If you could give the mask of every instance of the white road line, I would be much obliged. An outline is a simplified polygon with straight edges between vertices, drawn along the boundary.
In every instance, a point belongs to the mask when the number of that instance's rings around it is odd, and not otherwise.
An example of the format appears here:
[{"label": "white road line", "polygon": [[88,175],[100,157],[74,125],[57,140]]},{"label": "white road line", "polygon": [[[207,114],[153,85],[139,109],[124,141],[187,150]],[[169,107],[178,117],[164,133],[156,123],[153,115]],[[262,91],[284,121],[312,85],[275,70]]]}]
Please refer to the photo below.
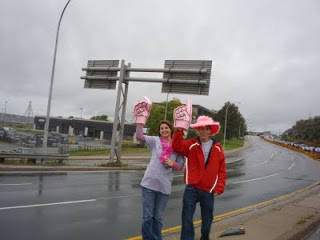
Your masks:
[{"label": "white road line", "polygon": [[249,182],[257,180],[259,180],[271,177],[279,174],[277,173],[267,176],[253,179],[242,181],[231,183],[233,184],[237,184],[242,183]]},{"label": "white road line", "polygon": [[229,161],[226,161],[227,165],[229,163],[232,163],[243,160],[245,158],[240,158],[238,159],[233,160]]},{"label": "white road line", "polygon": [[294,159],[294,158],[291,154],[290,156],[292,159],[293,161]]},{"label": "white road line", "polygon": [[268,159],[267,161],[265,161],[261,163],[254,165],[246,167],[240,168],[241,169],[255,168],[255,167],[268,163]]},{"label": "white road line", "polygon": [[134,197],[141,196],[141,194],[133,194],[131,195],[124,195],[120,196],[108,197],[100,197],[97,199],[108,199],[106,200],[113,199],[121,198]]},{"label": "white road line", "polygon": [[0,186],[13,186],[26,185],[30,185],[33,183],[21,183],[19,184],[0,184]]},{"label": "white road line", "polygon": [[0,208],[0,210],[8,210],[13,209],[28,208],[41,207],[48,206],[59,205],[70,204],[83,203],[96,201],[96,199],[90,199],[88,200],[83,200],[73,201],[59,202],[53,203],[41,204],[25,205],[20,206],[4,207]]},{"label": "white road line", "polygon": [[177,175],[173,176],[174,178],[177,177],[183,177],[185,175]]},{"label": "white road line", "polygon": [[293,163],[288,170],[290,170],[295,164],[296,163]]},{"label": "white road line", "polygon": [[254,167],[262,165],[268,163],[268,161],[265,161],[263,162],[253,166]]}]

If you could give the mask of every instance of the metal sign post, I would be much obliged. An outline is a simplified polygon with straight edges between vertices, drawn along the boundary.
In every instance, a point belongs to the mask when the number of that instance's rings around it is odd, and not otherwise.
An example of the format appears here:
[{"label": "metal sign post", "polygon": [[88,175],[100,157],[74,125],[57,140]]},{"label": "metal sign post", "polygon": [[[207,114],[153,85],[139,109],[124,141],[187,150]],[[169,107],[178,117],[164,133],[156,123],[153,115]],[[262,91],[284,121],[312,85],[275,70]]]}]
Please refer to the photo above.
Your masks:
[{"label": "metal sign post", "polygon": [[[120,164],[120,162],[122,147],[123,140],[124,128],[125,118],[127,102],[128,91],[129,85],[129,81],[125,82],[125,87],[124,92],[122,88],[123,101],[121,117],[120,126],[119,139],[117,146],[117,156],[120,156],[119,158],[117,157],[117,163]],[[126,77],[129,77],[130,72],[127,72]],[[128,67],[130,67],[132,63],[128,63]],[[110,157],[110,161],[113,161],[113,159],[114,158]]]},{"label": "metal sign post", "polygon": [[[114,162],[114,157],[116,154],[117,164],[120,164],[123,137],[126,107],[127,102],[128,88],[129,82],[124,82],[126,71],[125,72],[126,67],[124,63],[124,60],[122,60],[121,63],[120,71],[120,75],[118,85],[118,90],[115,110],[112,137],[111,145],[110,162]],[[124,90],[122,84],[124,83],[125,84],[125,88]],[[122,103],[120,103],[121,99],[121,95],[122,97]],[[120,113],[121,111],[121,115],[120,117]]]},{"label": "metal sign post", "polygon": [[[81,69],[86,72],[86,76],[82,76],[81,79],[85,79],[84,88],[107,89],[116,89],[116,81],[118,81],[118,86],[113,128],[111,146],[110,163],[114,163],[114,157],[116,156],[117,163],[120,164],[125,117],[127,99],[129,82],[151,82],[162,83],[162,93],[174,93],[200,95],[209,95],[212,61],[190,60],[166,60],[163,68],[132,68],[130,62],[127,67],[122,59],[120,69],[118,66],[120,61],[116,60],[89,60],[86,68]],[[129,76],[129,72],[163,72],[163,78],[133,78]],[[123,89],[123,84],[125,84],[125,89]],[[123,99],[121,104],[121,94]],[[120,116],[120,111],[122,111]]]}]

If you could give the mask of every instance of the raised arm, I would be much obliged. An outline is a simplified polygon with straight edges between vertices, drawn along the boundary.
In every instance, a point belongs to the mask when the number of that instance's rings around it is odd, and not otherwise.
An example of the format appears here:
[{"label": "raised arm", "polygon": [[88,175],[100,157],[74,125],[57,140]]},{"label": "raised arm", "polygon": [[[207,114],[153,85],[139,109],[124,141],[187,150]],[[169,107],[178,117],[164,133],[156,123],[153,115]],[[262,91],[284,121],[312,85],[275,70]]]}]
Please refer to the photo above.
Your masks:
[{"label": "raised arm", "polygon": [[184,155],[182,156],[187,156],[189,148],[189,144],[190,145],[188,141],[186,141],[183,139],[184,133],[182,129],[177,129],[174,133],[172,141],[172,146],[173,150],[177,152],[179,154]]},{"label": "raised arm", "polygon": [[144,142],[146,141],[145,137],[143,133],[143,128],[144,124],[142,124],[138,123],[136,129],[136,139],[140,141]]}]

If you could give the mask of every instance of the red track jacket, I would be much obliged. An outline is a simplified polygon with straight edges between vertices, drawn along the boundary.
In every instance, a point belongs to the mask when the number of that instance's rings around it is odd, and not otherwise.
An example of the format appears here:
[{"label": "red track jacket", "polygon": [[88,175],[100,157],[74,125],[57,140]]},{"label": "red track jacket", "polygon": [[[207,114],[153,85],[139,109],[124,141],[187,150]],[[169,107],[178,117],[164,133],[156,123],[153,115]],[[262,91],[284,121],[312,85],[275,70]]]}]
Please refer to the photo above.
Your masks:
[{"label": "red track jacket", "polygon": [[182,155],[187,157],[185,164],[184,182],[197,188],[207,192],[214,193],[223,194],[226,182],[226,169],[225,158],[222,147],[219,143],[214,141],[213,145],[209,154],[207,163],[205,164],[204,154],[202,149],[200,140],[197,138],[186,140],[183,139],[184,132],[176,130],[172,140],[172,144],[173,150]]}]

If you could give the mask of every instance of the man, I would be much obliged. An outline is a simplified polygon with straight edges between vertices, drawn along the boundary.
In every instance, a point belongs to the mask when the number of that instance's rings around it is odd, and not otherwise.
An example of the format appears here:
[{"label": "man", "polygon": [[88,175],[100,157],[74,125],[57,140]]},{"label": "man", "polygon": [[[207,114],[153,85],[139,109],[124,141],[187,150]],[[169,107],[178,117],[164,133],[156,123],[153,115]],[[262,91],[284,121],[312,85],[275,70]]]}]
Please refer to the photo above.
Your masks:
[{"label": "man", "polygon": [[[184,240],[194,239],[194,235],[193,216],[198,202],[200,203],[202,224],[201,227],[201,240],[208,240],[213,219],[214,202],[214,198],[224,192],[226,180],[226,170],[225,159],[222,147],[217,141],[209,138],[219,132],[220,128],[220,123],[212,121],[212,118],[205,116],[200,116],[195,124],[189,125],[196,130],[199,136],[197,138],[186,140],[183,139],[184,134],[182,129],[187,129],[187,122],[191,120],[185,117],[191,117],[190,106],[189,100],[186,107],[178,107],[174,112],[174,117],[176,130],[172,141],[172,146],[175,151],[180,154],[187,157],[185,164],[185,168],[184,181],[186,185],[183,198],[182,223],[181,239]],[[182,125],[182,118],[186,119]]]}]

